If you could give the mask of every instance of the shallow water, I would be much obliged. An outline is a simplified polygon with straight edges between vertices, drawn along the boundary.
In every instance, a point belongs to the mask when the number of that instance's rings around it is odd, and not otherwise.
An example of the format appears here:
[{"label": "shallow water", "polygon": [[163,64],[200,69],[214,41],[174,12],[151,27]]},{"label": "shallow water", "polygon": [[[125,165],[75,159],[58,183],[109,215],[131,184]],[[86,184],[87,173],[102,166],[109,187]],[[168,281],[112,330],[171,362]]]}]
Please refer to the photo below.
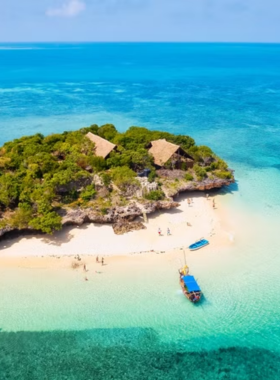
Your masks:
[{"label": "shallow water", "polygon": [[[261,378],[271,380],[279,378],[278,356],[270,351],[262,349],[249,349],[236,347],[197,352],[188,351],[181,349],[176,345],[161,343],[155,330],[147,328],[140,328],[128,329],[102,329],[86,330],[82,332],[31,332],[3,333],[0,342],[1,353],[7,353],[0,355],[2,371],[6,379],[22,378],[31,379],[103,379],[191,379],[247,379],[256,380]],[[11,374],[11,358],[7,354],[13,346],[13,362],[17,360],[18,364]]]},{"label": "shallow water", "polygon": [[199,144],[208,144],[235,169],[237,183],[219,192],[217,203],[228,216],[227,228],[234,244],[228,249],[207,249],[208,260],[205,265],[205,253],[188,254],[187,259],[193,273],[198,279],[205,297],[201,304],[194,306],[185,301],[179,289],[177,279],[178,262],[172,260],[169,266],[157,266],[156,274],[152,267],[134,276],[121,274],[104,282],[104,277],[84,283],[75,272],[58,273],[45,270],[32,271],[25,269],[1,270],[0,285],[0,378],[9,379],[100,379],[142,378],[157,379],[279,379],[280,331],[280,295],[278,238],[280,222],[280,159],[279,155],[280,137],[280,45],[128,44],[88,44],[63,46],[43,45],[37,50],[0,50],[0,116],[1,142],[26,134],[58,132],[95,123],[113,122],[120,131],[132,125],[139,125],[192,135]]}]

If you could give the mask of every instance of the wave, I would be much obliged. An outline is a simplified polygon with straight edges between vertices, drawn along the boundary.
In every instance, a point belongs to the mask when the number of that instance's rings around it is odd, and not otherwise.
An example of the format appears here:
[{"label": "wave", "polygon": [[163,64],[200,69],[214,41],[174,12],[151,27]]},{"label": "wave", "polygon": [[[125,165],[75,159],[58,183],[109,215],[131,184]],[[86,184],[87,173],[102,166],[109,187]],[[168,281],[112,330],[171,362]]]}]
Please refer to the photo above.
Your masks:
[{"label": "wave", "polygon": [[0,93],[14,93],[27,92],[31,92],[44,94],[47,91],[42,89],[37,88],[27,87],[16,87],[14,88],[0,88]]}]

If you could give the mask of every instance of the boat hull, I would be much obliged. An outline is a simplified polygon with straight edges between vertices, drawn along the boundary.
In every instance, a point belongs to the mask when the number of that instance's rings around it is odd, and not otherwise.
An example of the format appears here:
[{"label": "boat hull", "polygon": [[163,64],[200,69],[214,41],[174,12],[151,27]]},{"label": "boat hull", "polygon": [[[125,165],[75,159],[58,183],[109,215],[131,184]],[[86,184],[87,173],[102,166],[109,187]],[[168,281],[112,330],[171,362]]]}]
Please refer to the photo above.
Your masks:
[{"label": "boat hull", "polygon": [[201,240],[195,243],[190,245],[188,248],[192,251],[197,250],[206,246],[209,244],[209,240],[208,242],[206,239],[202,239],[204,240]]},{"label": "boat hull", "polygon": [[195,303],[199,302],[201,298],[202,294],[201,292],[188,292],[184,285],[185,284],[181,281],[180,280],[180,284],[184,295],[190,302]]},{"label": "boat hull", "polygon": [[[179,270],[179,282],[183,293],[186,298],[193,303],[197,303],[201,299],[202,293],[200,289],[193,276],[189,275],[189,267],[185,266]],[[196,290],[195,288],[191,289],[187,287],[185,281],[183,280],[187,278],[195,282],[196,286]],[[191,291],[188,290],[193,290]]]}]

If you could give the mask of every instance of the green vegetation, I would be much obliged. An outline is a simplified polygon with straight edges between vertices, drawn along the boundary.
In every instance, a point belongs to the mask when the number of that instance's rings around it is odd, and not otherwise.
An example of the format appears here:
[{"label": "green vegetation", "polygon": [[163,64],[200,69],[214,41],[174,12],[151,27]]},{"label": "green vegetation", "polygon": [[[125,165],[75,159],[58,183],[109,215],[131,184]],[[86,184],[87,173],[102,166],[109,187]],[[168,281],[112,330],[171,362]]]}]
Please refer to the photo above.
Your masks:
[{"label": "green vegetation", "polygon": [[[147,181],[158,183],[158,189],[144,195],[145,199],[154,201],[164,199],[165,195],[161,189],[165,181],[155,169],[153,158],[149,153],[149,145],[151,141],[161,139],[180,145],[182,149],[194,158],[194,168],[188,168],[186,163],[182,161],[180,180],[191,181],[201,181],[207,178],[216,178],[229,179],[233,178],[225,162],[216,156],[208,147],[195,145],[195,141],[190,136],[174,135],[167,132],[153,131],[140,127],[132,127],[120,134],[112,124],[107,124],[100,127],[95,125],[75,131],[49,135],[45,137],[41,134],[21,138],[4,144],[0,149],[0,227],[9,226],[19,229],[31,228],[50,233],[61,228],[61,217],[59,212],[61,208],[73,207],[81,205],[95,207],[102,214],[106,214],[108,210],[114,203],[114,198],[125,204],[127,199],[134,196],[140,185],[136,178],[137,173],[148,167],[151,171]],[[117,145],[117,150],[111,152],[106,159],[95,155],[95,145],[85,136],[89,131]],[[171,170],[175,166],[172,161]]]},{"label": "green vegetation", "polygon": [[95,194],[96,196],[95,186],[92,184],[87,186],[81,191],[80,197],[85,201],[89,201],[94,198]]},{"label": "green vegetation", "polygon": [[192,181],[194,178],[192,174],[188,173],[186,173],[184,178],[185,178],[186,181]]},{"label": "green vegetation", "polygon": [[197,164],[195,164],[193,168],[196,175],[198,181],[201,181],[206,177],[207,173],[205,169]]},{"label": "green vegetation", "polygon": [[218,178],[225,179],[231,179],[232,177],[232,176],[231,172],[227,171],[215,171],[214,173]]},{"label": "green vegetation", "polygon": [[161,200],[165,198],[165,193],[164,195],[163,191],[159,190],[153,190],[148,193],[144,195],[144,197],[145,199],[154,201]]},{"label": "green vegetation", "polygon": [[155,181],[156,177],[157,177],[156,170],[153,168],[149,174],[148,177],[148,179],[150,183]]},{"label": "green vegetation", "polygon": [[135,178],[135,172],[126,166],[122,166],[124,167],[117,167],[111,170],[111,172],[112,178],[116,186],[120,188],[121,190],[125,190],[127,186],[134,185],[132,184],[137,184],[137,182]]}]

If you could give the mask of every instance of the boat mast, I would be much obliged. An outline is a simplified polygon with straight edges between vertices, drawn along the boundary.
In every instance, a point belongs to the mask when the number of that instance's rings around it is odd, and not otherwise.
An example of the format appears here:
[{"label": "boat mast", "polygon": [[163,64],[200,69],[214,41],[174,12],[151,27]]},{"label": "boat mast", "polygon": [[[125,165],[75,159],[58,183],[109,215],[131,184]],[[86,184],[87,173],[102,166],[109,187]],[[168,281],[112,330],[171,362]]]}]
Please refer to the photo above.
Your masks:
[{"label": "boat mast", "polygon": [[184,259],[185,265],[186,267],[187,263],[186,265],[186,260],[185,249],[183,248]]}]

